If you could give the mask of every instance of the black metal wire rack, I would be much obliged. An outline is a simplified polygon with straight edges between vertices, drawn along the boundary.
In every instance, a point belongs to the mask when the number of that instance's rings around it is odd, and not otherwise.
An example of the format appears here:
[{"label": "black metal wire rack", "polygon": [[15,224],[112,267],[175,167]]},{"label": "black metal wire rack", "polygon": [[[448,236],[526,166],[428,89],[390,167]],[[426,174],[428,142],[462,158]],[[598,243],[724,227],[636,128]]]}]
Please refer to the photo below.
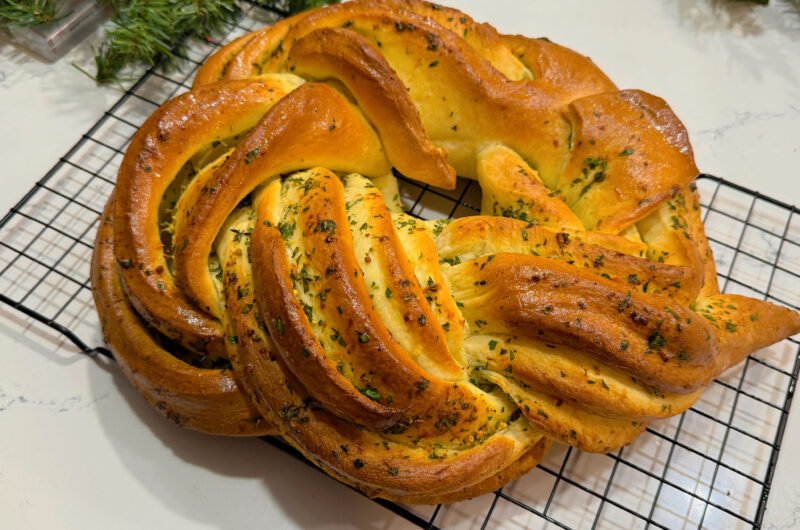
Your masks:
[{"label": "black metal wire rack", "polygon": [[[758,352],[717,379],[690,410],[671,419],[652,423],[634,443],[609,455],[583,453],[564,446],[554,446],[537,469],[492,494],[459,503],[428,507],[415,507],[375,501],[422,528],[471,527],[529,527],[592,528],[761,527],[775,468],[800,369],[800,342],[792,338]],[[279,19],[282,14],[249,6],[243,19],[218,39],[189,43],[184,72],[150,68],[0,221],[0,301],[61,332],[86,354],[110,354],[103,346],[89,285],[89,264],[98,218],[113,186],[125,148],[140,124],[162,103],[189,88],[196,68],[225,41]],[[800,304],[800,210],[713,176],[701,175],[698,179],[706,231],[715,254],[722,291],[762,298],[797,309]],[[400,177],[401,198],[410,214],[424,218],[461,217],[479,212],[480,189],[474,182],[460,179],[455,190],[445,192]],[[299,459],[303,457],[279,439],[265,439]]]}]

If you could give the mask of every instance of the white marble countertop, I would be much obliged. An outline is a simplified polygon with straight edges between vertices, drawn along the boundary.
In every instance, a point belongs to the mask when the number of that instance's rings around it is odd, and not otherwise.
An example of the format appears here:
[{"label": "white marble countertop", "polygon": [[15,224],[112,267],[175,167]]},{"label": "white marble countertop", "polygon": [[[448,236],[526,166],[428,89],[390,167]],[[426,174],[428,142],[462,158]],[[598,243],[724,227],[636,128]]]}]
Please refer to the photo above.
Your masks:
[{"label": "white marble countertop", "polygon": [[[348,527],[395,528],[408,526],[387,511],[259,441],[215,438],[186,431],[164,420],[141,399],[110,361],[87,359],[59,335],[0,304],[0,518],[5,528],[344,528]],[[643,89],[665,98],[688,128],[699,168],[793,204],[800,204],[800,10],[778,0],[753,8],[719,0],[608,0],[600,3],[575,0],[452,0],[443,2],[462,9],[477,19],[490,22],[503,32],[545,36],[591,56],[619,86]],[[6,212],[121,95],[116,88],[100,88],[70,65],[74,62],[91,69],[90,43],[85,43],[54,65],[45,65],[25,55],[0,37],[0,150],[2,155],[0,213]],[[785,435],[765,519],[765,528],[784,528],[800,525],[800,414],[795,403]]]}]

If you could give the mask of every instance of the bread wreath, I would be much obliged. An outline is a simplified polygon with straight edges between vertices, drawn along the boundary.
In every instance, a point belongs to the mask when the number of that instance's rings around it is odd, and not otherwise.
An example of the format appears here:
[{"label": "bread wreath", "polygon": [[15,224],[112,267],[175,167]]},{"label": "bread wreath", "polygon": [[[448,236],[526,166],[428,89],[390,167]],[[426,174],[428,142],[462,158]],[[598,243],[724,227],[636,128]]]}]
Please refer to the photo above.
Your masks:
[{"label": "bread wreath", "polygon": [[[165,104],[140,128],[125,156],[112,202],[96,244],[92,283],[108,340],[129,376],[150,401],[180,412],[186,426],[223,434],[278,433],[329,474],[372,495],[412,503],[449,502],[493,491],[536,465],[554,439],[587,451],[610,452],[634,440],[649,421],[686,411],[714,377],[753,351],[800,331],[800,315],[786,308],[741,296],[720,294],[693,181],[697,173],[686,131],[663,100],[638,90],[619,90],[588,58],[545,40],[503,35],[455,10],[416,0],[356,1],[304,13],[242,37],[219,51],[198,72],[193,90]],[[482,216],[424,222],[401,211],[392,169],[428,185],[453,189],[456,174],[479,180],[483,192]],[[173,363],[161,344],[168,342],[230,364],[233,376],[185,364],[166,373],[148,368]],[[188,398],[195,381],[218,386],[216,393]]]}]

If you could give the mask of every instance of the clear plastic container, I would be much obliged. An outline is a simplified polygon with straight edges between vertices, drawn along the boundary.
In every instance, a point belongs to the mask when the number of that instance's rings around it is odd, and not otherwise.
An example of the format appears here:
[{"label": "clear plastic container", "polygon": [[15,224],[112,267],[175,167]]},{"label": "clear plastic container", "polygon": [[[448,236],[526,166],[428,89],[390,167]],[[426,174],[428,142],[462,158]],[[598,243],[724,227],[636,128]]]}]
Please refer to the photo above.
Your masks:
[{"label": "clear plastic container", "polygon": [[22,28],[10,27],[9,29],[14,38],[15,44],[31,52],[49,62],[54,62],[92,33],[109,16],[106,7],[100,5],[94,0],[61,0],[59,13],[67,13],[64,17],[46,26],[34,28]]}]

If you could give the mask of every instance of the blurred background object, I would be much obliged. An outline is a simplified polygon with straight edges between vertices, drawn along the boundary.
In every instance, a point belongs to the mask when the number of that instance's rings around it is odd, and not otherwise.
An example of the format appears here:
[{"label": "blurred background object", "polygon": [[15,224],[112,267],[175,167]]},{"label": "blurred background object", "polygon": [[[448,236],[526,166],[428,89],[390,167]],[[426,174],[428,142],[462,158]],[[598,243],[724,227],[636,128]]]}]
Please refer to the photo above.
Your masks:
[{"label": "blurred background object", "polygon": [[108,10],[94,0],[65,0],[58,2],[51,0],[15,1],[11,0],[0,7],[0,26],[7,26],[17,46],[21,47],[48,62],[54,62],[87,37],[108,17]]}]

